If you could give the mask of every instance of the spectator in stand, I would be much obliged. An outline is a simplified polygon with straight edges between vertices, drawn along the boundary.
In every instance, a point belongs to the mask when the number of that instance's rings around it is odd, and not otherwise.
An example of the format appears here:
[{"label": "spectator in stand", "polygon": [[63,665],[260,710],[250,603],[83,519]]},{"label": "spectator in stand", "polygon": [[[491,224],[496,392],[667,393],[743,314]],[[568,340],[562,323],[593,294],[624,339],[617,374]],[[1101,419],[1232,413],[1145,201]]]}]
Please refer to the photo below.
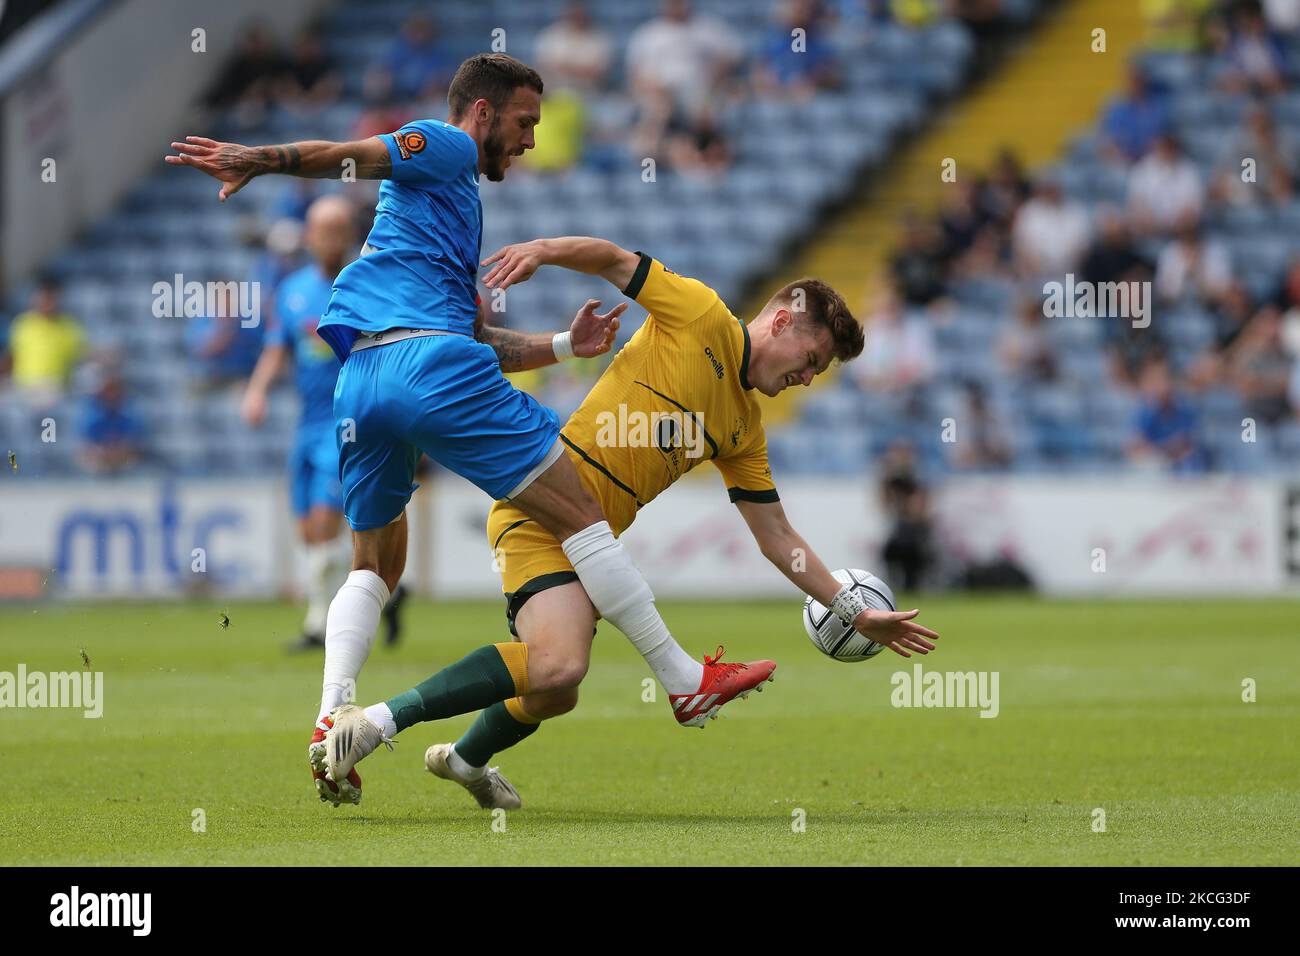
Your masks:
[{"label": "spectator in stand", "polygon": [[724,173],[731,163],[732,154],[711,110],[705,109],[691,119],[684,118],[680,114],[669,122],[666,132],[665,152],[671,168],[686,175],[697,178],[712,179]]},{"label": "spectator in stand", "polygon": [[1174,240],[1163,247],[1157,261],[1154,286],[1157,297],[1166,304],[1190,300],[1213,304],[1218,302],[1227,294],[1232,282],[1232,266],[1227,248],[1219,240],[1206,238],[1199,220],[1189,219],[1179,229]]},{"label": "spectator in stand", "polygon": [[218,109],[235,108],[239,122],[246,126],[252,126],[262,121],[268,108],[274,103],[277,92],[288,73],[288,64],[272,35],[263,23],[257,22],[247,27],[240,40],[236,54],[226,65],[206,97],[206,105]]},{"label": "spectator in stand", "polygon": [[569,169],[578,162],[583,153],[586,121],[586,109],[581,95],[574,91],[565,89],[552,90],[548,87],[543,102],[545,123],[537,125],[534,136],[536,145],[525,155],[524,164],[530,169],[541,172],[559,172]]},{"label": "spectator in stand", "polygon": [[94,474],[109,475],[127,470],[143,458],[145,430],[142,421],[127,403],[125,383],[114,368],[97,369],[79,418],[79,435],[81,446],[78,451],[78,461],[83,469]]},{"label": "spectator in stand", "polygon": [[1008,235],[1019,208],[1030,197],[1031,187],[1018,158],[1009,150],[1003,149],[999,154],[989,175],[980,181],[977,202],[985,218],[998,224]]},{"label": "spectator in stand", "polygon": [[362,97],[363,109],[352,130],[354,139],[363,139],[394,132],[413,118],[411,109],[400,102],[393,86],[393,76],[385,67],[374,65],[366,70],[362,82]]},{"label": "spectator in stand", "polygon": [[1271,94],[1283,92],[1286,87],[1286,61],[1285,52],[1278,38],[1271,33],[1257,3],[1239,3],[1231,12],[1227,31],[1216,31],[1216,55],[1212,68],[1217,77],[1216,85],[1225,92]]},{"label": "spectator in stand", "polygon": [[946,268],[942,236],[935,224],[913,211],[904,213],[900,248],[895,253],[891,261],[891,270],[894,287],[905,302],[911,305],[927,306],[946,294]]},{"label": "spectator in stand", "polygon": [[951,465],[960,470],[971,471],[1002,470],[1009,465],[1013,456],[1006,425],[995,416],[987,401],[983,387],[976,381],[964,382],[965,408],[960,419],[959,440],[949,445]]},{"label": "spectator in stand", "polygon": [[1116,100],[1107,110],[1101,124],[1101,129],[1105,140],[1104,152],[1110,159],[1127,164],[1137,161],[1147,153],[1155,138],[1169,130],[1171,121],[1169,111],[1163,99],[1154,92],[1142,68],[1137,63],[1129,67],[1127,95]]},{"label": "spectator in stand", "polygon": [[323,37],[318,29],[312,28],[301,33],[295,42],[286,67],[280,89],[282,104],[300,114],[315,114],[334,104],[342,92],[342,79],[326,54]]},{"label": "spectator in stand", "polygon": [[[237,282],[224,283],[230,287],[219,294],[211,314],[186,320],[185,340],[192,367],[192,383],[197,392],[212,391],[247,379],[255,365],[262,346],[264,322],[246,326],[239,313],[239,304],[236,299]],[[262,301],[269,304],[269,299],[263,296]]]},{"label": "spectator in stand", "polygon": [[1288,267],[1281,283],[1271,302],[1272,306],[1276,308],[1284,317],[1300,319],[1300,256],[1292,260]]},{"label": "spectator in stand", "polygon": [[1216,0],[1140,0],[1140,8],[1147,25],[1147,45],[1153,49],[1175,52],[1192,53],[1200,49],[1203,19],[1214,9]]},{"label": "spectator in stand", "polygon": [[1112,206],[1101,207],[1097,215],[1096,237],[1080,267],[1083,278],[1094,285],[1111,282],[1128,281],[1144,281],[1151,277],[1151,266],[1139,253],[1123,216],[1119,210]]},{"label": "spectator in stand", "polygon": [[404,101],[440,99],[447,87],[456,65],[443,50],[438,40],[437,28],[431,17],[416,12],[403,22],[399,35],[393,42],[382,61],[381,68],[387,71],[391,78],[392,91],[398,99]]},{"label": "spectator in stand", "polygon": [[[1014,320],[1002,334],[997,346],[998,357],[1009,379],[1019,383],[1041,384],[1055,381],[1059,375],[1058,362],[1047,333],[1042,297],[1030,294],[1023,299]],[[1084,321],[1063,318],[1061,321]]]},{"label": "spectator in stand", "polygon": [[1188,400],[1176,391],[1170,369],[1162,358],[1147,362],[1140,374],[1141,399],[1126,452],[1128,459],[1135,464],[1162,467],[1174,473],[1197,473],[1205,470],[1208,463],[1206,454],[1198,439],[1199,423],[1197,413]]},{"label": "spectator in stand", "polygon": [[1058,279],[1077,268],[1088,250],[1091,239],[1091,226],[1086,209],[1079,203],[1066,197],[1059,183],[1045,176],[1039,182],[1033,197],[1021,206],[1012,226],[1013,264],[1019,275],[1031,279],[1051,277]]},{"label": "spectator in stand", "polygon": [[1262,0],[1261,7],[1270,30],[1277,34],[1293,34],[1300,33],[1300,0]]},{"label": "spectator in stand", "polygon": [[1119,317],[1103,320],[1102,329],[1111,380],[1119,388],[1125,391],[1140,389],[1143,370],[1154,361],[1164,361],[1168,353],[1167,343],[1159,331],[1158,323],[1153,323],[1144,328],[1135,326],[1132,321]]},{"label": "spectator in stand", "polygon": [[720,89],[735,72],[741,61],[743,52],[734,30],[711,18],[693,15],[688,0],[664,0],[661,15],[637,28],[630,38],[626,56],[631,90],[638,100],[648,100],[645,110],[663,110],[662,98],[671,100],[671,110],[681,110],[693,117],[718,98]]},{"label": "spectator in stand", "polygon": [[1295,362],[1284,347],[1281,334],[1282,328],[1281,318],[1276,309],[1266,308],[1256,313],[1225,355],[1226,380],[1246,402],[1247,413],[1260,422],[1274,425],[1293,414],[1287,394]]},{"label": "spectator in stand", "polygon": [[1150,152],[1131,169],[1127,190],[1127,205],[1131,225],[1139,235],[1167,236],[1188,218],[1200,219],[1205,203],[1205,189],[1196,166],[1185,155],[1177,139],[1172,134],[1163,134],[1157,137]]},{"label": "spectator in stand", "polygon": [[818,0],[785,0],[779,6],[776,21],[760,41],[758,62],[754,71],[755,92],[761,97],[787,96],[797,99],[807,99],[820,90],[837,88],[840,84],[839,66],[832,46],[827,38],[829,27]]},{"label": "spectator in stand", "polygon": [[850,366],[855,380],[865,391],[881,393],[897,393],[906,401],[929,386],[937,371],[937,356],[933,333],[928,320],[922,311],[906,309],[893,295],[886,295],[883,306],[876,310],[867,324],[870,332],[862,357]]},{"label": "spectator in stand", "polygon": [[47,407],[59,401],[66,393],[77,365],[86,350],[85,337],[80,323],[72,316],[62,310],[60,301],[61,285],[52,275],[39,278],[31,299],[30,308],[13,319],[8,331],[8,349],[0,363],[0,371],[10,371],[13,386],[20,397],[34,407]]},{"label": "spectator in stand", "polygon": [[594,23],[585,3],[573,2],[568,5],[561,19],[541,31],[536,40],[534,56],[537,68],[544,78],[548,95],[553,90],[570,90],[583,95],[597,94],[608,87],[614,56],[614,45],[609,35]]},{"label": "spectator in stand", "polygon": [[[1257,104],[1248,112],[1242,129],[1227,145],[1219,157],[1212,185],[1212,197],[1215,202],[1233,206],[1287,204],[1293,195],[1298,153],[1294,139],[1287,133],[1278,129],[1267,107]],[[1252,160],[1253,176],[1247,181],[1242,163],[1247,159]]]},{"label": "spectator in stand", "polygon": [[984,275],[996,270],[1001,240],[998,231],[980,206],[978,200],[978,182],[963,180],[946,187],[939,222],[941,237],[941,257],[948,274]]},{"label": "spectator in stand", "polygon": [[1199,391],[1227,384],[1227,363],[1233,347],[1256,313],[1256,304],[1249,292],[1240,282],[1233,281],[1214,305],[1213,312],[1215,325],[1213,342],[1192,364],[1187,377],[1189,386]]}]

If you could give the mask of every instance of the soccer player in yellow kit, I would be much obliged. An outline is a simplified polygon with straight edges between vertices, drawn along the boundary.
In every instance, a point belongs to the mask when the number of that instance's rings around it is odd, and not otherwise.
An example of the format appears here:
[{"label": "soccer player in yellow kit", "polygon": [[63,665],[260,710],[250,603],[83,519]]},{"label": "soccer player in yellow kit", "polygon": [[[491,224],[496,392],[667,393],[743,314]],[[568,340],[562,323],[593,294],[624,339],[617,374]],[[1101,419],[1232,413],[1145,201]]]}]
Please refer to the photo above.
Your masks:
[{"label": "soccer player in yellow kit", "polygon": [[[848,361],[863,350],[863,332],[838,293],[820,280],[802,279],[781,289],[748,326],[735,317],[712,289],[695,279],[679,276],[652,258],[595,238],[567,237],[509,245],[485,260],[485,286],[502,289],[527,279],[542,265],[556,265],[605,278],[650,312],[645,323],[618,354],[563,429],[561,438],[587,490],[599,503],[616,537],[631,524],[639,510],[696,465],[712,460],[764,555],[789,579],[867,637],[905,656],[932,651],[937,634],[913,621],[919,611],[889,612],[867,608],[855,592],[839,583],[785,517],[769,467],[757,393],[772,396],[795,384],[807,385],[834,360]],[[436,775],[463,784],[485,809],[521,807],[519,794],[496,769],[485,766],[492,755],[533,734],[541,721],[573,710],[588,665],[597,614],[559,541],[508,500],[498,500],[488,516],[488,539],[502,577],[511,632],[528,648],[529,685],[517,695],[487,707],[457,744],[434,744],[426,753],[426,767]],[[680,724],[700,727],[727,702],[760,687],[776,666],[771,661],[726,665],[706,656],[704,668],[719,673],[717,683],[701,685],[700,666],[673,641],[644,656],[665,690]],[[395,731],[438,714],[448,692],[437,674],[417,688],[365,710],[363,746],[352,736],[339,747],[340,775]]]}]

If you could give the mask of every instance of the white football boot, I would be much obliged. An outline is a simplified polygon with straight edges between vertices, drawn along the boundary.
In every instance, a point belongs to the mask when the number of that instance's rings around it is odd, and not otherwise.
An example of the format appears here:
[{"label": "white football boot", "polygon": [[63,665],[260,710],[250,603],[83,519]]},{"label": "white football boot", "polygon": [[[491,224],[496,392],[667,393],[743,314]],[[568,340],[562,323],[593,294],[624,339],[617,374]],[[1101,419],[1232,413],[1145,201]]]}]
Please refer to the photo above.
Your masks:
[{"label": "white football boot", "polygon": [[357,763],[376,750],[381,743],[393,750],[393,741],[384,736],[381,729],[365,715],[364,709],[354,704],[345,704],[330,712],[332,725],[325,736],[325,771],[329,779],[337,783],[346,779]]},{"label": "white football boot", "polygon": [[522,801],[518,793],[506,778],[495,768],[488,767],[478,779],[467,779],[455,773],[449,765],[447,759],[453,744],[443,743],[430,746],[425,755],[425,766],[428,771],[439,778],[456,782],[469,791],[481,808],[514,810],[522,807]]}]

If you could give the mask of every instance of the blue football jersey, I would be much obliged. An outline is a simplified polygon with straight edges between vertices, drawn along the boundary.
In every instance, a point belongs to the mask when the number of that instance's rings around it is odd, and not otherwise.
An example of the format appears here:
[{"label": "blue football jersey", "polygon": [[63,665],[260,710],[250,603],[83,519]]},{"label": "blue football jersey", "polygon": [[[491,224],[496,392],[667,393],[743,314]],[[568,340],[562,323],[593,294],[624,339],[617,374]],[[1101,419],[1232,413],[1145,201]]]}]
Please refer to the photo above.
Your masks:
[{"label": "blue football jersey", "polygon": [[332,283],[315,263],[286,276],[277,290],[269,335],[270,344],[282,345],[290,349],[294,357],[297,385],[302,405],[301,426],[333,425],[333,398],[340,362],[331,347],[318,334],[319,323],[331,299]]},{"label": "blue football jersey", "polygon": [[482,209],[479,196],[478,147],[466,132],[436,119],[409,123],[394,133],[381,136],[388,148],[392,165],[391,177],[380,184],[375,220],[360,258],[348,265],[335,280],[333,294],[319,330],[341,360],[346,360],[357,332],[378,332],[392,328],[434,329],[471,335],[476,317],[476,279],[481,251]]}]

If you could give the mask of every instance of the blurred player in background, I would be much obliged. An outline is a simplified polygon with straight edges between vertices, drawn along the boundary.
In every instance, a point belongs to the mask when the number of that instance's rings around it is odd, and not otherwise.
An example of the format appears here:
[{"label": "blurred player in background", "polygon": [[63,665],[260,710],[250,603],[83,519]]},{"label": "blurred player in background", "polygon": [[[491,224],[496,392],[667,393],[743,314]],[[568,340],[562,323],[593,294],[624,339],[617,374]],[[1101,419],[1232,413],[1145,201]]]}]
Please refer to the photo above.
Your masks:
[{"label": "blurred player in background", "polygon": [[[300,639],[289,647],[293,650],[323,649],[328,607],[350,570],[350,549],[342,536],[343,498],[339,472],[339,446],[335,431],[332,399],[341,364],[330,347],[317,333],[317,325],[328,304],[336,276],[353,256],[358,241],[355,211],[349,202],[339,196],[325,196],[314,201],[307,211],[303,241],[313,263],[285,277],[276,290],[267,342],[246,387],[241,410],[244,421],[257,428],[266,418],[269,390],[292,359],[302,411],[289,463],[291,505],[305,553],[307,610]],[[390,646],[400,638],[400,608],[405,592],[399,584],[385,607],[386,641]]]},{"label": "blurred player in background", "polygon": [[[863,350],[863,331],[836,290],[816,279],[799,279],[780,290],[747,326],[734,316],[715,291],[700,281],[675,275],[656,260],[598,238],[568,237],[510,245],[483,261],[493,265],[483,283],[498,290],[526,280],[545,263],[600,276],[647,309],[649,317],[602,375],[561,433],[567,452],[617,535],[629,527],[641,509],[699,463],[712,460],[763,555],[799,589],[824,604],[863,635],[905,657],[933,650],[936,633],[914,622],[919,610],[895,612],[869,609],[853,589],[837,581],[786,517],[773,482],[757,393],[771,397],[794,385],[808,385],[835,360],[849,361]],[[529,648],[529,690],[488,706],[456,744],[436,744],[425,753],[428,770],[467,788],[483,808],[517,809],[522,804],[517,792],[501,773],[486,766],[492,755],[530,736],[543,720],[569,712],[577,705],[578,686],[588,669],[597,613],[558,540],[510,501],[496,501],[488,519],[488,538],[501,572],[511,633]],[[330,775],[340,780],[381,742],[416,723],[461,713],[445,671],[410,690],[371,707],[340,710],[326,740]],[[680,725],[702,727],[729,698],[720,693],[670,693],[669,702]],[[774,665],[761,661],[748,667],[768,678]],[[745,667],[705,658],[722,669]]]}]

